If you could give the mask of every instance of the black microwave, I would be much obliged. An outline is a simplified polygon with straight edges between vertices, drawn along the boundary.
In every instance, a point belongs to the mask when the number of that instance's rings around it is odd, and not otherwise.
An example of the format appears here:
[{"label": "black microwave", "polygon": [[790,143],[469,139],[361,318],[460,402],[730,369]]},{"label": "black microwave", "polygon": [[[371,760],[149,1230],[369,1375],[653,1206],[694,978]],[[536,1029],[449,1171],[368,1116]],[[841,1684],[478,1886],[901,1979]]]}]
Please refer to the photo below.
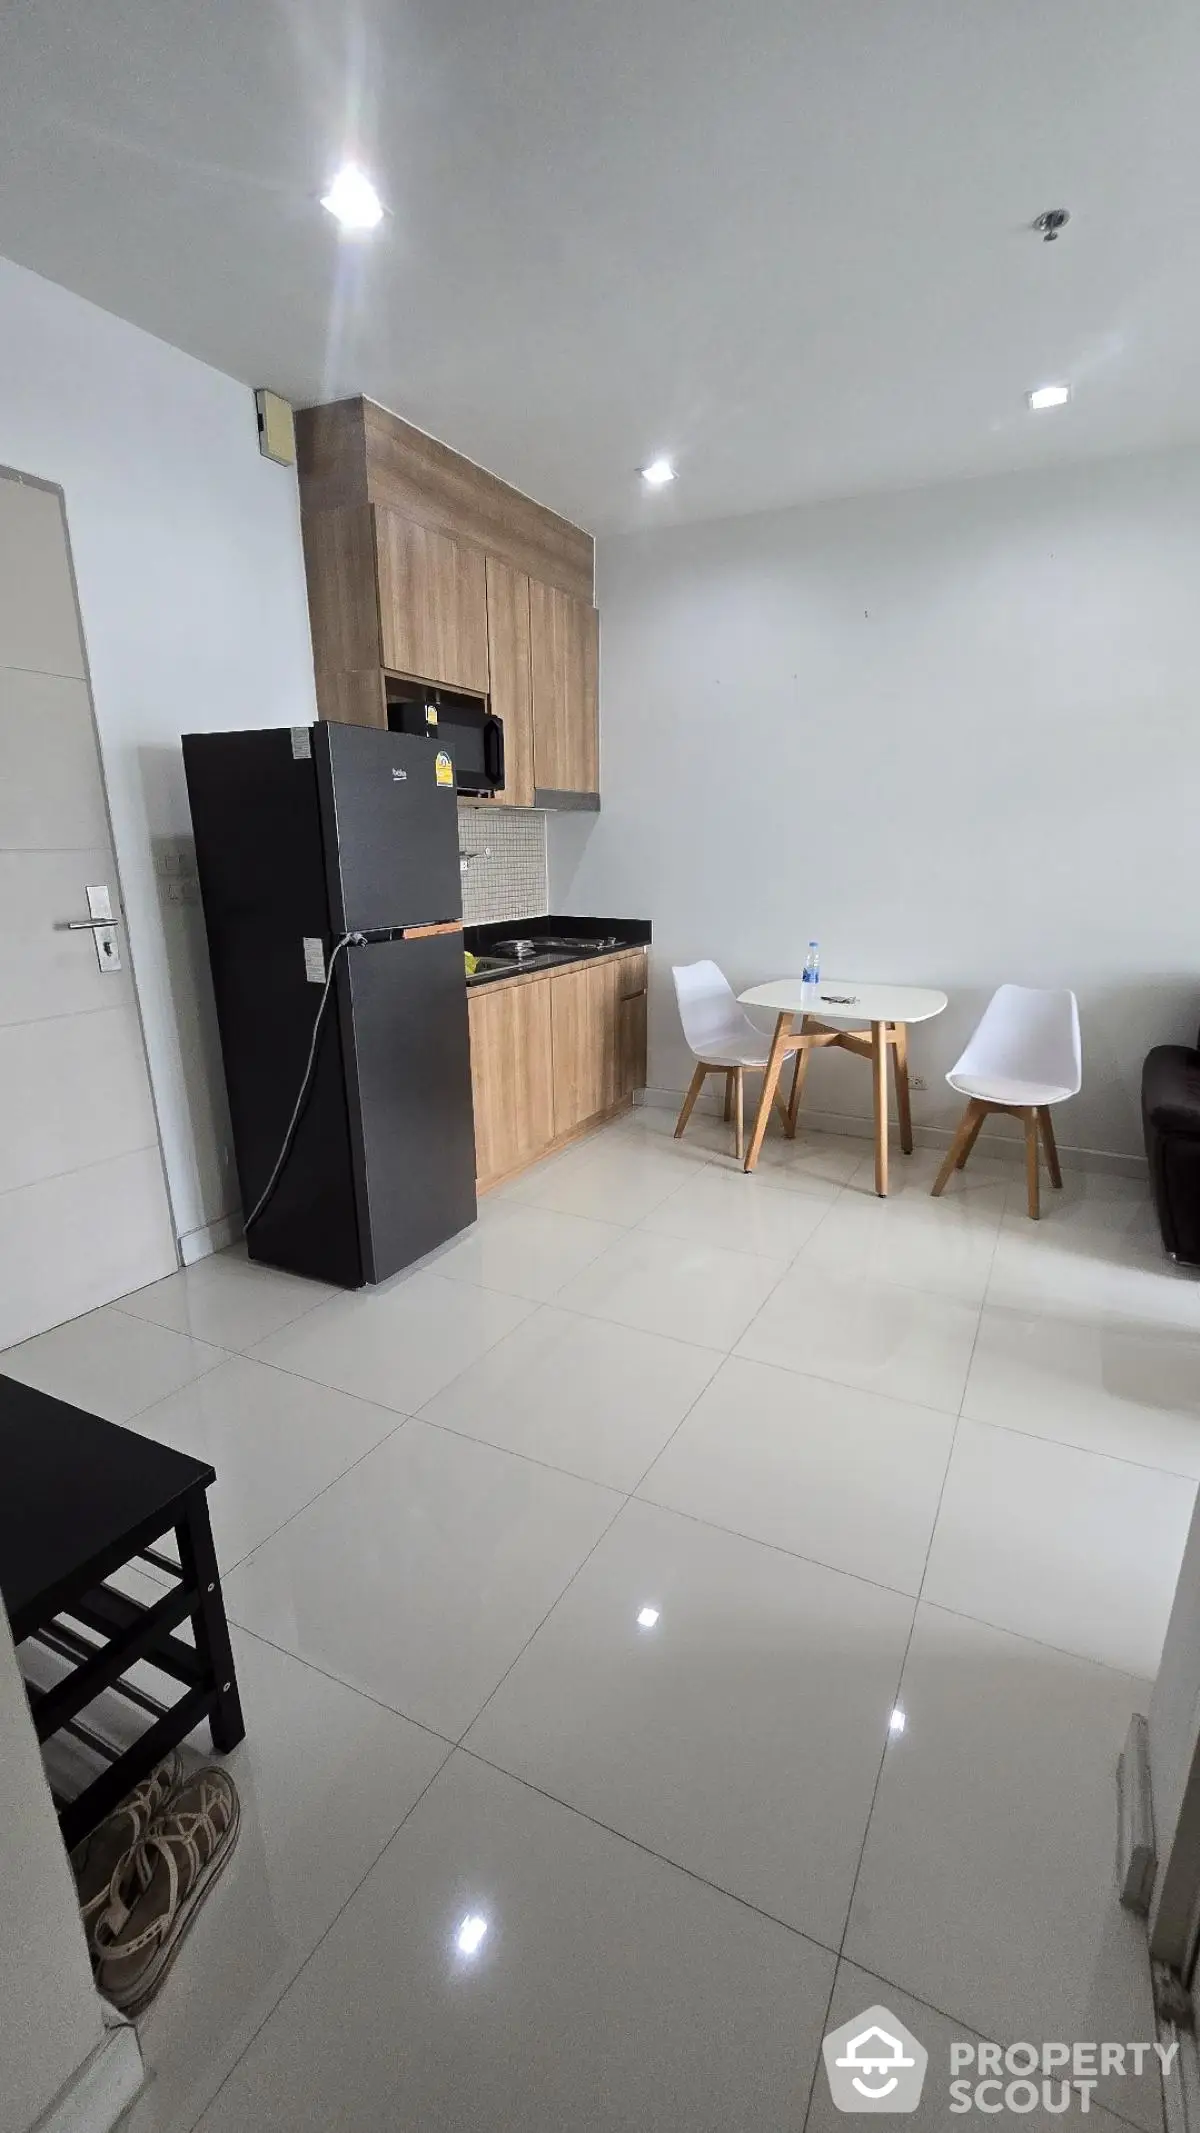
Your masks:
[{"label": "black microwave", "polygon": [[490,712],[485,701],[439,687],[387,682],[388,729],[423,736],[442,744],[452,756],[457,791],[464,795],[493,796],[504,788],[504,741],[502,720]]}]

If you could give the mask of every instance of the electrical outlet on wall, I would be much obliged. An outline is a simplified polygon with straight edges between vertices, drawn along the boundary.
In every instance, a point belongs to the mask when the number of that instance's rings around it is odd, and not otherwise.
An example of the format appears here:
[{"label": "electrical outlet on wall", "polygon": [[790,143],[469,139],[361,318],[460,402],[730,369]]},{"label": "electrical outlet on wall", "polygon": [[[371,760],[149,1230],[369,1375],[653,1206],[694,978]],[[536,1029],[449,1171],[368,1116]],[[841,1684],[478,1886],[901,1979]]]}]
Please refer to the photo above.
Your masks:
[{"label": "electrical outlet on wall", "polygon": [[926,1092],[928,1087],[927,1081],[924,1076],[918,1074],[910,1076],[910,1089],[914,1092]]}]

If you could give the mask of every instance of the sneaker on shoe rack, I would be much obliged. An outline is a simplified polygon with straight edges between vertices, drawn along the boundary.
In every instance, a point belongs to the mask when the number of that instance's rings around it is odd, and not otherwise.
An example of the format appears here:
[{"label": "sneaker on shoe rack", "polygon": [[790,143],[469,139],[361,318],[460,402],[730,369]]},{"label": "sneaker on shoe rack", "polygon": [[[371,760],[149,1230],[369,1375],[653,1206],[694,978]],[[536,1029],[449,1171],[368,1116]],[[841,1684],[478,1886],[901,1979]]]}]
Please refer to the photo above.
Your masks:
[{"label": "sneaker on shoe rack", "polygon": [[70,1854],[85,1932],[95,1961],[93,1939],[95,1924],[107,1901],[114,1875],[144,1836],[155,1817],[164,1811],[183,1780],[183,1765],[178,1751],[174,1751],[120,1803],[98,1827],[82,1840]]},{"label": "sneaker on shoe rack", "polygon": [[155,1819],[113,1879],[109,1901],[95,1925],[96,1983],[103,1996],[127,2016],[139,2013],[158,1990],[194,1917],[232,1852],[240,1824],[240,1804],[232,1778],[216,1766],[208,1764],[183,1783],[166,1810]]}]

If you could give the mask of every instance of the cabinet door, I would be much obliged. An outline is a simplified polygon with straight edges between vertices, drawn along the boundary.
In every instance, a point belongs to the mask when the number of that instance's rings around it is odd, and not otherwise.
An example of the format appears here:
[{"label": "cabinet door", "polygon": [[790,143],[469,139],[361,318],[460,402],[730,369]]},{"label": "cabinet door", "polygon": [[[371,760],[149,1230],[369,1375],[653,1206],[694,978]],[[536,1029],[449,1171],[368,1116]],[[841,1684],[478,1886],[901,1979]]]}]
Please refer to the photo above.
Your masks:
[{"label": "cabinet door", "polygon": [[553,1096],[550,982],[536,980],[492,991],[480,986],[468,992],[477,1179],[482,1188],[529,1162],[549,1144],[555,1133]]},{"label": "cabinet door", "polygon": [[551,979],[554,1083],[554,1122],[556,1135],[565,1133],[598,1113],[609,1109],[619,1101],[618,1010],[620,965],[606,963],[560,974]]},{"label": "cabinet door", "polygon": [[646,959],[643,955],[617,966],[619,976],[617,1010],[618,1098],[623,1098],[646,1086],[647,1070],[647,976]]},{"label": "cabinet door", "polygon": [[530,580],[530,608],[535,786],[540,790],[597,793],[599,789],[598,690],[598,614],[590,604],[536,580]]},{"label": "cabinet door", "polygon": [[489,687],[487,615],[483,551],[459,543],[449,536],[413,522],[385,506],[375,506],[380,623],[384,666],[395,672],[485,695]]},{"label": "cabinet door", "polygon": [[504,722],[505,786],[496,803],[532,807],[534,795],[529,579],[495,557],[486,557],[486,593],[491,709]]}]

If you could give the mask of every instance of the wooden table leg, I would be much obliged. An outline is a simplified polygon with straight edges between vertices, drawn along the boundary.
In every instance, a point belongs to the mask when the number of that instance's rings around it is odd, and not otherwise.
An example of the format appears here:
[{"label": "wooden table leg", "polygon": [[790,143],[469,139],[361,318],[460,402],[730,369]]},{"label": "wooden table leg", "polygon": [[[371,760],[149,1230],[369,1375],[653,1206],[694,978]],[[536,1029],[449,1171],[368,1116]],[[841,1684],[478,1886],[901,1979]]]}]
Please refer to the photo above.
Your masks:
[{"label": "wooden table leg", "polygon": [[913,1152],[912,1124],[907,1056],[907,1026],[902,1023],[893,1024],[893,1063],[902,1151],[907,1155]]},{"label": "wooden table leg", "polygon": [[744,1150],[744,1069],[738,1068],[734,1072],[735,1134],[735,1151],[738,1162],[742,1161]]},{"label": "wooden table leg", "polygon": [[[787,1108],[786,1133],[789,1138],[795,1138],[798,1113],[803,1091],[811,1048],[806,1046],[796,1050],[792,1086]],[[801,1018],[800,1028],[802,1035],[807,1028],[808,1019],[806,1015]]]},{"label": "wooden table leg", "polygon": [[735,1070],[730,1068],[725,1077],[726,1084],[724,1106],[724,1122],[729,1123],[731,1116]]},{"label": "wooden table leg", "polygon": [[794,1017],[791,1012],[784,1012],[779,1015],[767,1063],[764,1072],[753,1132],[745,1158],[744,1168],[747,1173],[752,1172],[756,1166],[786,1054],[786,1041],[791,1032]]},{"label": "wooden table leg", "polygon": [[887,1196],[888,1187],[887,1035],[887,1024],[873,1021],[871,1027],[875,1144],[875,1191],[880,1196]]}]

